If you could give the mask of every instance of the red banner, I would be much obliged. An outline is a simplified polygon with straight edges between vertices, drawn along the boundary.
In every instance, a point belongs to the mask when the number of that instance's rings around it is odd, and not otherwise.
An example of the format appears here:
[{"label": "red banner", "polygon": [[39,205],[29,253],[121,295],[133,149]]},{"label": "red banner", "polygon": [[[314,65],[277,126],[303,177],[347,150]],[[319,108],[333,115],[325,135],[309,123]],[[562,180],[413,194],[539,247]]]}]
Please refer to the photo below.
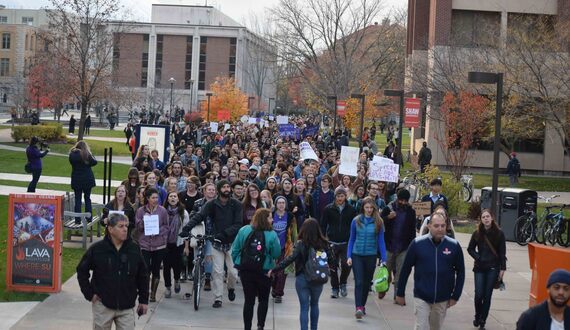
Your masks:
[{"label": "red banner", "polygon": [[406,98],[405,103],[405,126],[409,128],[418,128],[420,124],[420,114],[421,100],[418,98]]},{"label": "red banner", "polygon": [[217,117],[218,121],[229,121],[230,119],[230,110],[218,110]]},{"label": "red banner", "polygon": [[346,113],[346,101],[337,101],[336,108],[337,106],[337,115],[341,117],[344,117]]}]

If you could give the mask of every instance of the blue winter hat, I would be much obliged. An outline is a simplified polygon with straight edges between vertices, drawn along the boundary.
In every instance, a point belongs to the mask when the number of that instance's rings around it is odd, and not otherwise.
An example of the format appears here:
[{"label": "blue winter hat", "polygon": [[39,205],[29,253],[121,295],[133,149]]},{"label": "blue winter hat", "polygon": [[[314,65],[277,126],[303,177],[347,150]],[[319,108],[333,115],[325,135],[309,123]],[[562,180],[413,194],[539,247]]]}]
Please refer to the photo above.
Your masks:
[{"label": "blue winter hat", "polygon": [[557,283],[562,283],[568,285],[570,285],[570,272],[564,269],[555,269],[550,275],[548,279],[547,286],[548,289],[552,284]]}]

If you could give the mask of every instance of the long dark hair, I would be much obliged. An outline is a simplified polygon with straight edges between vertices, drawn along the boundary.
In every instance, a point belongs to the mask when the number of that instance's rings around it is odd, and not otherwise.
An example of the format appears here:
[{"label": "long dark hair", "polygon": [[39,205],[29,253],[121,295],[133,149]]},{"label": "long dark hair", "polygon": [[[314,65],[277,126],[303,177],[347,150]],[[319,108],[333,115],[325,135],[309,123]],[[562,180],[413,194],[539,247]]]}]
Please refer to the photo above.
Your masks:
[{"label": "long dark hair", "polygon": [[[184,218],[184,215],[185,207],[181,200],[180,201],[180,197],[176,206],[177,208],[177,212],[179,216],[180,221],[182,222]],[[178,193],[176,191],[172,191],[168,193],[167,194],[165,201],[164,199],[163,206],[164,208],[168,209],[170,205],[168,199],[169,201],[169,196],[172,194],[176,194],[178,197]]]},{"label": "long dark hair", "polygon": [[476,231],[477,239],[479,240],[483,240],[485,235],[486,234],[489,239],[494,242],[498,236],[499,234],[500,229],[495,220],[495,216],[494,215],[491,211],[490,209],[483,209],[481,212],[481,217],[484,213],[488,213],[491,217],[492,218],[491,227],[489,230],[485,229],[485,228],[484,224],[480,220]]},{"label": "long dark hair", "polygon": [[305,247],[312,247],[318,250],[324,250],[328,248],[328,241],[323,235],[319,224],[315,218],[309,218],[304,221],[301,227],[298,235],[298,239],[302,241]]}]

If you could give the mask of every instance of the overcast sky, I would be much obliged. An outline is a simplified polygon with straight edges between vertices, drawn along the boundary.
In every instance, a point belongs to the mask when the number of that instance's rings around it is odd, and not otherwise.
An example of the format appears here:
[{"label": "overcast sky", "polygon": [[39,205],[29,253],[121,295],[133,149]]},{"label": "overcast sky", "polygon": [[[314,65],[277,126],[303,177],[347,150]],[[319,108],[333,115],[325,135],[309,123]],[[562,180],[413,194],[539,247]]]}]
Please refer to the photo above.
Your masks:
[{"label": "overcast sky", "polygon": [[[251,12],[256,13],[263,13],[266,7],[271,7],[277,4],[280,0],[200,0],[117,0],[122,2],[125,6],[130,8],[135,20],[140,21],[150,21],[151,4],[156,3],[181,4],[190,5],[205,5],[206,3],[219,9],[224,13],[240,23],[243,23],[249,16]],[[50,0],[0,0],[0,4],[5,4],[8,8],[27,9],[35,9],[50,5]],[[385,7],[390,8],[394,7],[401,8],[407,7],[407,0],[384,0]]]}]

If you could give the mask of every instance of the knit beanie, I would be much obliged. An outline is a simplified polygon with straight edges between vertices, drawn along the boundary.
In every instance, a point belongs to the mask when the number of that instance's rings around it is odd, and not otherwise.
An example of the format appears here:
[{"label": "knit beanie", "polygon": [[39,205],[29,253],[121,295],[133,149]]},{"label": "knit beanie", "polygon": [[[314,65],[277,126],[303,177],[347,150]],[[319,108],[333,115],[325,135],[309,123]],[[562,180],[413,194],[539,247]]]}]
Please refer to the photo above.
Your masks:
[{"label": "knit beanie", "polygon": [[341,186],[340,186],[335,189],[334,194],[336,196],[340,194],[344,194],[346,197],[347,193],[347,192],[345,188]]},{"label": "knit beanie", "polygon": [[555,269],[550,275],[548,279],[547,286],[548,289],[552,284],[557,283],[562,283],[568,285],[570,285],[570,272],[564,269]]}]

